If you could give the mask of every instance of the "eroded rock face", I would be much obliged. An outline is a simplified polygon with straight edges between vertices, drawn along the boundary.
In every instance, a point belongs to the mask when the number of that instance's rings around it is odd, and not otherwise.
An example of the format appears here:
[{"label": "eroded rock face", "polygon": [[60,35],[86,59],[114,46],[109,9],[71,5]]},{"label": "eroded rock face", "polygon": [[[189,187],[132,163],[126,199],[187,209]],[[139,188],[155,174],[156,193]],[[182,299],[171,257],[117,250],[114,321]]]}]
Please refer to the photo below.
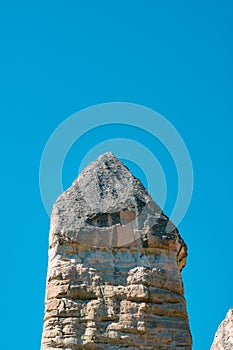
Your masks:
[{"label": "eroded rock face", "polygon": [[41,350],[54,350],[58,348],[65,350],[80,349],[191,349],[191,339],[180,271],[184,267],[186,259],[186,247],[177,230],[152,199],[143,186],[116,157],[107,152],[86,168],[74,182],[70,188],[59,197],[54,205],[51,221],[49,254],[44,325]]},{"label": "eroded rock face", "polygon": [[233,348],[233,308],[231,308],[228,312],[225,318],[220,325],[215,335],[214,341],[211,347],[211,350],[232,350]]}]

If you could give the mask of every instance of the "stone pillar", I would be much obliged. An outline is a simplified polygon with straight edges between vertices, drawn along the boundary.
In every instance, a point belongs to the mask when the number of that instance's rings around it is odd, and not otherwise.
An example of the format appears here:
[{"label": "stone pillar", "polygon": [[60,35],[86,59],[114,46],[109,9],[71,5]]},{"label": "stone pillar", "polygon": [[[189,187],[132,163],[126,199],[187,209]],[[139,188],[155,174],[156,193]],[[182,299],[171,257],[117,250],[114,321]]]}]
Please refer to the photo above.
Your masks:
[{"label": "stone pillar", "polygon": [[225,318],[220,325],[215,335],[215,337],[213,343],[211,347],[211,350],[232,350],[233,348],[233,308],[231,308],[228,312]]},{"label": "stone pillar", "polygon": [[54,205],[51,220],[49,247],[49,258],[46,293],[44,325],[41,350],[54,350],[58,348],[65,350],[80,349],[173,349],[191,350],[191,339],[185,303],[181,273],[186,261],[186,246],[175,227],[152,199],[140,181],[133,176],[125,165],[111,153],[106,153],[88,166],[74,182],[70,188],[59,197]]}]

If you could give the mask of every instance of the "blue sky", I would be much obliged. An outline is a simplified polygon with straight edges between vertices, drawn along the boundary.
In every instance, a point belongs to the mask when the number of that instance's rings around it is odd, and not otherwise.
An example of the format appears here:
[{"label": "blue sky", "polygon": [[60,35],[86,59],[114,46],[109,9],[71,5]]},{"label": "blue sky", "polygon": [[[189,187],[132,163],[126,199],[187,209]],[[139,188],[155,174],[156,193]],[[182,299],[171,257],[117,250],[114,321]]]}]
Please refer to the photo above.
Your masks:
[{"label": "blue sky", "polygon": [[[49,219],[41,202],[38,177],[41,154],[49,137],[56,127],[73,113],[92,105],[115,101],[129,102],[143,105],[158,111],[172,123],[185,141],[192,159],[195,179],[193,197],[189,211],[178,228],[189,249],[188,263],[183,272],[186,298],[195,350],[209,350],[216,329],[228,309],[233,305],[232,250],[233,241],[231,220],[232,216],[232,126],[233,108],[232,99],[233,87],[232,4],[231,0],[211,1],[148,1],[129,0],[109,1],[46,1],[37,2],[21,1],[1,1],[0,15],[1,61],[0,67],[1,101],[1,188],[2,196],[1,209],[2,251],[3,267],[2,271],[3,315],[3,349],[39,349],[44,307],[43,303],[46,277]],[[110,137],[129,137],[131,131],[126,128],[117,129],[100,127],[73,145],[66,159],[63,170],[64,188],[68,187],[76,175],[81,154],[88,152],[89,148]],[[168,199],[165,206],[167,214],[171,210],[177,189],[175,173],[168,155],[156,141],[150,141],[150,136],[135,133],[134,138],[147,146],[160,160],[168,180]],[[144,177],[130,162],[135,175]]]}]

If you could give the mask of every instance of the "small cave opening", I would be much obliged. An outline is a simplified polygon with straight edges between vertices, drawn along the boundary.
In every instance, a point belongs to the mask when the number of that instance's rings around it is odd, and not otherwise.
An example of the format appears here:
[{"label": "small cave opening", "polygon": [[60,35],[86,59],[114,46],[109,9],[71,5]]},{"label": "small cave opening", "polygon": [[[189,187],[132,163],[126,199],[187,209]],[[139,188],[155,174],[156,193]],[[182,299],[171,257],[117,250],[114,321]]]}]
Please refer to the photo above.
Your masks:
[{"label": "small cave opening", "polygon": [[121,210],[116,212],[104,213],[97,213],[86,219],[86,222],[90,225],[98,227],[109,227],[114,226],[118,224],[122,225],[126,225],[135,220],[136,216],[136,213],[134,209],[130,208],[125,208]]}]

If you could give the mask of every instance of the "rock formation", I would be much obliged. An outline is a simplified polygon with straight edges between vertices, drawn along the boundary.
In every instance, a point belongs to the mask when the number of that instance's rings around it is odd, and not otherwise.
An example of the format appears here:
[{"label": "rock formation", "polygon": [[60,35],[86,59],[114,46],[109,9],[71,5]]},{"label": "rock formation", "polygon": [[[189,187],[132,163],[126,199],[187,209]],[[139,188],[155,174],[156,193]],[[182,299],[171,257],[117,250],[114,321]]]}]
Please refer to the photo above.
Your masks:
[{"label": "rock formation", "polygon": [[215,335],[214,341],[211,347],[211,350],[232,350],[233,348],[233,308],[231,308],[228,312],[225,318],[220,325]]},{"label": "rock formation", "polygon": [[191,339],[181,276],[180,272],[186,263],[186,246],[175,227],[152,199],[139,180],[132,175],[126,166],[111,153],[106,153],[88,166],[73,183],[71,187],[60,196],[54,205],[51,220],[45,314],[41,350],[54,350],[58,348],[65,350],[78,349],[164,349],[191,350]]}]

